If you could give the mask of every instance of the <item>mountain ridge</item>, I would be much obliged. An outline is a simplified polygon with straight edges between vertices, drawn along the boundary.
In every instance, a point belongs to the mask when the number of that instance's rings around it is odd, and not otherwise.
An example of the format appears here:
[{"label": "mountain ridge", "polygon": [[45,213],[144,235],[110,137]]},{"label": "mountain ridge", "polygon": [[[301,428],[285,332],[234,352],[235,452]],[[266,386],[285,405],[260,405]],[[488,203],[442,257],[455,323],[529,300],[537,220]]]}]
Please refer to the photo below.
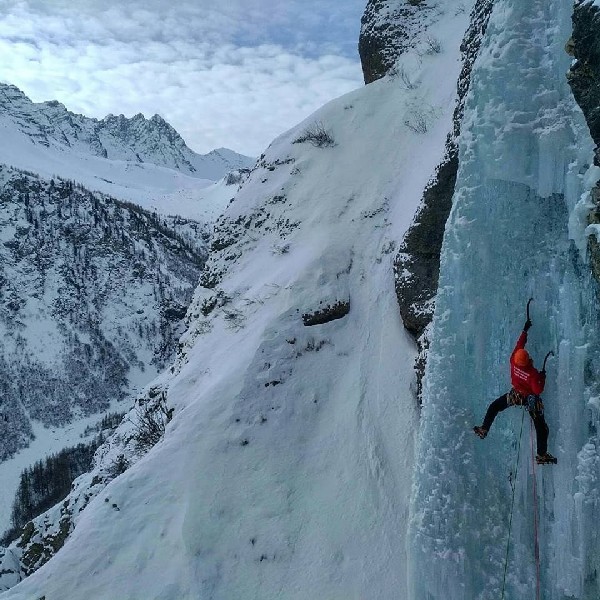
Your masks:
[{"label": "mountain ridge", "polygon": [[167,167],[198,178],[217,180],[221,178],[229,171],[252,166],[253,159],[227,149],[216,149],[202,156],[190,149],[177,131],[161,116],[156,114],[148,119],[141,113],[128,117],[110,114],[100,120],[69,111],[64,104],[56,100],[34,103],[24,92],[14,85],[0,83],[0,110],[16,124],[20,131],[29,136],[33,143],[48,147],[65,145],[106,159],[139,162],[149,162],[158,166]]},{"label": "mountain ridge", "polygon": [[139,114],[131,118],[110,115],[100,120],[69,112],[58,100],[34,104],[17,86],[0,83],[0,164],[36,173],[47,180],[57,176],[83,184],[90,191],[97,191],[125,201],[130,201],[165,215],[178,214],[197,220],[210,221],[232,195],[218,186],[231,172],[247,172],[256,161],[225,148],[218,148],[203,156],[191,151],[176,131],[158,114],[148,119]]}]

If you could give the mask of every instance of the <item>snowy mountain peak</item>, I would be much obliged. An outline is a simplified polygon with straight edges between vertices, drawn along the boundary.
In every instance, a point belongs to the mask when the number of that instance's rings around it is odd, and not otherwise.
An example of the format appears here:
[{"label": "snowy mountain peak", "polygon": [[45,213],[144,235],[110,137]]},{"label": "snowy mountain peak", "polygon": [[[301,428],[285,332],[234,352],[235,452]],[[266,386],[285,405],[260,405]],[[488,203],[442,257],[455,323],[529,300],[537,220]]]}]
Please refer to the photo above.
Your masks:
[{"label": "snowy mountain peak", "polygon": [[158,163],[164,162],[168,166],[193,173],[197,170],[193,164],[197,155],[189,149],[179,134],[170,124],[157,114],[147,120],[143,114],[139,113],[128,119],[122,114],[116,116],[110,115],[98,122],[98,128],[120,140],[124,146],[135,150],[136,158],[141,162],[146,161]]},{"label": "snowy mountain peak", "polygon": [[22,100],[28,101],[27,96],[17,87],[11,84],[6,84],[0,83],[0,99],[4,98],[9,101]]},{"label": "snowy mountain peak", "polygon": [[[252,166],[254,159],[229,151],[200,155],[189,148],[176,130],[158,114],[148,119],[140,112],[129,119],[123,115],[109,115],[101,120],[86,117],[72,112],[56,100],[34,103],[20,90],[13,85],[0,83],[0,128],[6,140],[15,135],[25,136],[30,143],[62,152],[73,150],[81,155],[137,163],[147,163],[176,170],[194,177],[215,181],[222,178],[229,171]],[[25,157],[24,163],[19,162],[20,156],[12,148],[4,147],[7,156],[0,155],[0,162],[27,169],[32,168]],[[65,172],[61,174],[69,178],[73,174]]]}]

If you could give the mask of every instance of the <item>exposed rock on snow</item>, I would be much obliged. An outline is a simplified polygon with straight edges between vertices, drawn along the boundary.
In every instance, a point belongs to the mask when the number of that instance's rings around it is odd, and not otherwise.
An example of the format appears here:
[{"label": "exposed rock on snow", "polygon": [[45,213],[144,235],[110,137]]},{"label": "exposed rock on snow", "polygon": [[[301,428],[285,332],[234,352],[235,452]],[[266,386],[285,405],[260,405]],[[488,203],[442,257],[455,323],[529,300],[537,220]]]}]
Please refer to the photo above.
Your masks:
[{"label": "exposed rock on snow", "polygon": [[340,300],[332,304],[328,304],[321,308],[313,312],[303,313],[302,318],[304,325],[309,326],[324,324],[334,320],[342,318],[350,312],[350,300]]},{"label": "exposed rock on snow", "polygon": [[600,8],[586,0],[577,0],[573,13],[573,32],[568,44],[567,51],[573,54],[576,60],[568,72],[568,80],[576,100],[583,112],[589,127],[591,135],[597,146],[596,153],[596,164],[600,165]]},{"label": "exposed rock on snow", "polygon": [[453,131],[449,133],[446,158],[439,166],[423,197],[423,203],[402,243],[395,263],[396,291],[404,324],[407,329],[416,339],[420,338],[433,315],[434,301],[437,290],[441,245],[446,222],[450,211],[458,167],[458,160],[456,142],[460,132],[465,100],[469,89],[471,72],[482,41],[493,4],[491,0],[478,0],[471,16],[471,23],[461,47],[463,65],[458,85],[458,98],[453,121]]},{"label": "exposed rock on snow", "polygon": [[449,133],[446,145],[446,155],[424,193],[422,205],[415,217],[415,221],[404,238],[395,261],[396,292],[404,325],[418,343],[419,351],[416,365],[417,373],[417,394],[420,399],[428,342],[425,331],[433,316],[438,285],[441,246],[446,223],[451,208],[459,162],[457,144],[473,67],[479,51],[493,6],[492,0],[477,0],[471,15],[471,22],[461,46],[462,60],[462,69],[458,82],[458,97],[453,120],[453,130]]},{"label": "exposed rock on snow", "polygon": [[240,185],[248,176],[250,172],[250,169],[237,169],[228,173],[225,179],[225,184],[229,186],[236,185]]},{"label": "exposed rock on snow", "polygon": [[[567,75],[575,99],[582,110],[596,146],[594,160],[595,166],[600,166],[600,6],[585,0],[577,0],[573,15],[573,34],[567,45],[566,50],[575,57],[576,61],[571,67]],[[591,268],[596,279],[600,282],[600,244],[596,232],[588,236],[588,247]],[[597,184],[590,192],[590,198],[592,205],[588,218],[588,223],[596,227],[600,224],[600,185]]]},{"label": "exposed rock on snow", "polygon": [[369,0],[361,21],[361,31],[358,45],[365,83],[368,84],[390,73],[394,69],[397,60],[406,50],[420,50],[425,53],[434,50],[437,40],[430,37],[422,37],[428,26],[443,14],[440,0]]},{"label": "exposed rock on snow", "polygon": [[424,193],[423,203],[401,245],[395,261],[395,270],[396,292],[404,327],[418,340],[432,319],[435,298],[438,286],[440,254],[445,226],[450,210],[458,166],[458,155],[454,152],[447,160],[441,164],[435,177]]}]

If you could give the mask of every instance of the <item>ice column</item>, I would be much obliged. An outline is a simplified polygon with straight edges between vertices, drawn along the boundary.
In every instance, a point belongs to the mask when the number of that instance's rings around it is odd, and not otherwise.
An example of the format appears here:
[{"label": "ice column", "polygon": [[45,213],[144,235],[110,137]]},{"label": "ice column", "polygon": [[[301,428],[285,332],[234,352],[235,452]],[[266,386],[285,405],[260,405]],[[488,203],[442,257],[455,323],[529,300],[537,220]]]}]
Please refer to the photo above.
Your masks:
[{"label": "ice column", "polygon": [[548,381],[545,393],[546,417],[551,429],[550,450],[560,458],[557,467],[536,467],[542,595],[543,600],[588,599],[600,597],[596,573],[600,546],[593,522],[598,519],[598,463],[595,427],[599,394],[594,391],[593,379],[598,376],[597,303],[595,286],[570,235],[569,217],[583,190],[583,175],[593,147],[583,118],[572,97],[565,76],[570,59],[563,49],[571,31],[571,3],[563,0],[497,0],[474,72],[460,144],[460,166],[454,203],[444,238],[439,289],[426,376],[408,539],[411,600],[488,600],[500,598],[513,485],[515,500],[505,599],[535,598],[536,572],[534,557],[534,504],[529,416],[525,415],[520,457],[516,452],[523,412],[515,407],[500,414],[485,442],[476,438],[470,428],[482,421],[488,403],[509,389],[508,358],[523,325],[527,298],[535,297],[528,348],[539,368],[546,351],[553,349],[558,356],[548,364]]}]

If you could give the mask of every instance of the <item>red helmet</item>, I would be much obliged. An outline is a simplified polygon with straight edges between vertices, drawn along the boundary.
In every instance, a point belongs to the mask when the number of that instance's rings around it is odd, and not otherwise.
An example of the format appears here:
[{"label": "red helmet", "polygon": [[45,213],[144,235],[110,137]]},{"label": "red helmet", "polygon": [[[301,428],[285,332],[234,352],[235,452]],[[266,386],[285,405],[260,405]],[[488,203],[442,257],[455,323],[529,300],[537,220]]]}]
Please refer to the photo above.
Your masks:
[{"label": "red helmet", "polygon": [[518,349],[514,355],[514,364],[520,367],[527,367],[530,361],[530,357],[528,353],[525,349]]}]

